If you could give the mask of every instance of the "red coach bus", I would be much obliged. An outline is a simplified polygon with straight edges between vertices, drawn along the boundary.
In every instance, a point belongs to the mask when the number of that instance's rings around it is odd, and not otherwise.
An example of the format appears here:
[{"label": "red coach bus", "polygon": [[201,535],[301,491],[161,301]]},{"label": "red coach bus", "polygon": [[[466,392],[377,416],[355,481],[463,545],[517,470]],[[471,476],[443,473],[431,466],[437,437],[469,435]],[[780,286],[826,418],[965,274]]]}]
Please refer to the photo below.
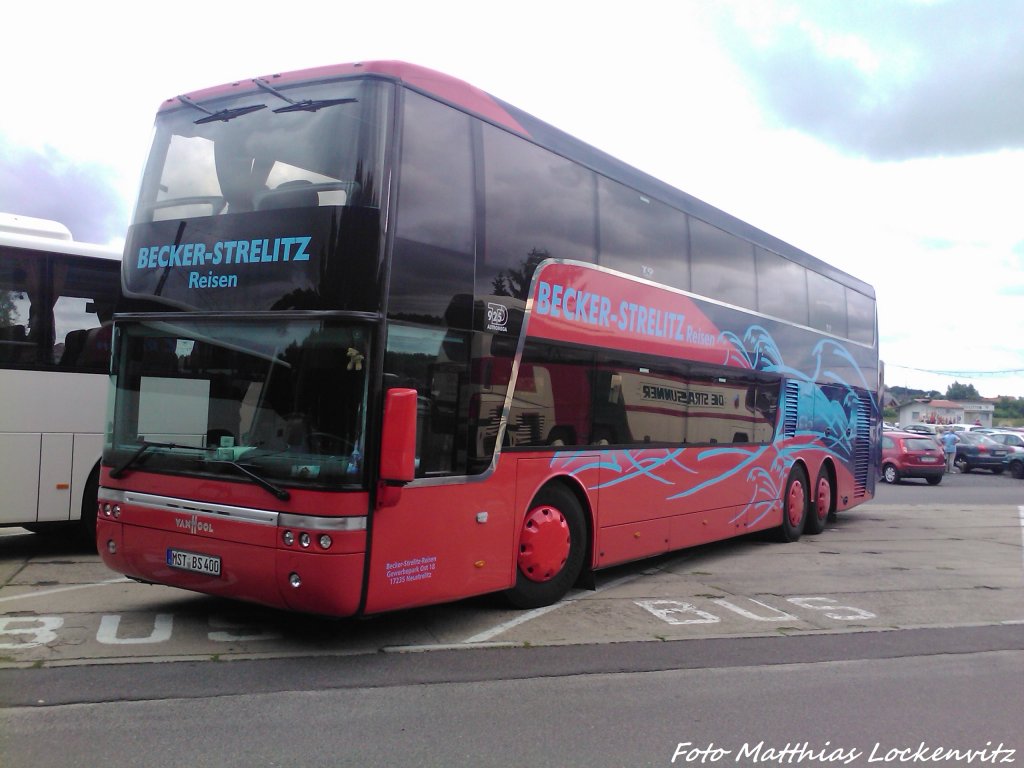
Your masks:
[{"label": "red coach bus", "polygon": [[122,263],[126,295],[159,303],[163,310],[116,316],[108,434],[103,457],[97,536],[105,563],[132,578],[304,612],[342,616],[393,610],[503,590],[516,607],[548,605],[607,566],[770,528],[784,541],[822,532],[828,518],[873,496],[880,430],[875,296],[872,287],[453,78],[400,62],[364,62],[242,81],[170,99],[162,105]]}]

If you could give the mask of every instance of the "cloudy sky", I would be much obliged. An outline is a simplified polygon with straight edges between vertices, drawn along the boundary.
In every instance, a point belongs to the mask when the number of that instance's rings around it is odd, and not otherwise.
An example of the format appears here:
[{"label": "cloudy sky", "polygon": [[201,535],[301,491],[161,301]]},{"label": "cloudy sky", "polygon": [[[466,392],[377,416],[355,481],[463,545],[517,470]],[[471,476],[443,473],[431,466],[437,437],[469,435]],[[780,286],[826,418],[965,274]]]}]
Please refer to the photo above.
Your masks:
[{"label": "cloudy sky", "polygon": [[1024,6],[1020,0],[682,0],[622,2],[527,0],[501,5],[450,0],[356,3],[177,0],[172,4],[139,6],[108,0],[87,3],[53,0],[6,7],[0,63],[6,76],[0,135],[0,210],[64,221],[79,240],[117,243],[123,238],[157,106],[163,99],[213,84],[332,63],[376,59],[402,59],[455,75],[873,284],[878,293],[881,343],[888,384],[943,391],[954,381],[973,384],[983,396],[1024,396]]}]

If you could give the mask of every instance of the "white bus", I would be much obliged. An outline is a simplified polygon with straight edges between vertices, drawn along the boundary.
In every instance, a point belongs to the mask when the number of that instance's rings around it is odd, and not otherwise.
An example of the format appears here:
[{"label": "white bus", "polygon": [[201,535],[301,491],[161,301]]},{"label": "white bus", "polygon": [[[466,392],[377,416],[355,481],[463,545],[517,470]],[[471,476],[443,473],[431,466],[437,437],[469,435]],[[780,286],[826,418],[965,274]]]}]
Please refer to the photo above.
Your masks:
[{"label": "white bus", "polygon": [[110,320],[120,291],[120,251],[73,241],[70,231],[58,222],[0,213],[0,450],[0,527],[19,526],[40,533],[78,527],[87,539],[94,541],[97,484],[107,395],[111,334]]}]

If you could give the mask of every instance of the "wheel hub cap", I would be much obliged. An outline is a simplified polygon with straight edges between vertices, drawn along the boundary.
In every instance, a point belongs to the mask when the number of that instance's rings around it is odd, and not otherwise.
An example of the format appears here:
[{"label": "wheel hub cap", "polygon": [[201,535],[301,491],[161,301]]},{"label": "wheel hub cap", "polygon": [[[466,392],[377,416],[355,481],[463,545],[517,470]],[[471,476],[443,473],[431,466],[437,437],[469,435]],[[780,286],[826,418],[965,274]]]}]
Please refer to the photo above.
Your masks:
[{"label": "wheel hub cap", "polygon": [[559,573],[566,562],[570,551],[570,530],[563,514],[556,508],[547,505],[534,508],[527,514],[521,534],[518,561],[519,570],[531,581],[540,582],[548,581]]},{"label": "wheel hub cap", "polygon": [[790,524],[795,527],[800,524],[804,512],[806,500],[806,495],[803,483],[799,482],[794,482],[791,487],[788,497],[788,508],[787,510]]},{"label": "wheel hub cap", "polygon": [[816,510],[817,515],[820,520],[824,520],[827,516],[829,510],[831,499],[831,495],[830,484],[827,478],[820,478],[817,489]]}]

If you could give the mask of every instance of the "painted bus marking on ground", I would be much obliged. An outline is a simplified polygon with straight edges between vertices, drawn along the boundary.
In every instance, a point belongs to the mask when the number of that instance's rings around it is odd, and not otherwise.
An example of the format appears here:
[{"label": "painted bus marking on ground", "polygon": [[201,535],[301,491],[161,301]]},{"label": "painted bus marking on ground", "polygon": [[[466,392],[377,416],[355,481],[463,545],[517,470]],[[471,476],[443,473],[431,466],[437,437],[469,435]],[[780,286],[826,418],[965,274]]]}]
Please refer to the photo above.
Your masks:
[{"label": "painted bus marking on ground", "polygon": [[[0,617],[0,638],[28,637],[21,641],[0,642],[0,650],[27,650],[57,642],[60,638],[58,633],[64,626],[64,616],[22,616],[18,617]],[[122,616],[118,614],[107,614],[102,616],[95,637],[96,641],[102,645],[150,645],[168,642],[173,638],[174,614],[160,613],[154,616],[151,630],[148,635],[121,636],[119,632]],[[208,619],[209,631],[206,636],[208,640],[217,643],[279,640],[283,637],[281,633],[257,624],[232,621],[211,615]]]},{"label": "painted bus marking on ground", "polygon": [[[670,625],[712,624],[721,622],[721,617],[684,600],[666,599],[655,599],[651,600],[635,600],[634,603]],[[862,621],[877,618],[876,614],[857,607],[842,605],[832,598],[817,596],[798,596],[784,598],[793,605],[811,611],[821,611],[826,617],[839,621]],[[760,622],[801,621],[799,617],[752,598],[745,598],[748,602],[753,603],[767,610],[767,614],[749,610],[723,598],[716,598],[709,601],[725,608],[746,619]]]},{"label": "painted bus marking on ground", "polygon": [[[0,650],[24,651],[60,641],[59,631],[64,627],[64,618],[60,616],[0,617],[0,645]],[[120,633],[122,614],[103,614],[94,639],[103,646],[156,645],[173,640],[175,615],[170,613],[158,613],[153,615],[150,633],[124,636]],[[721,617],[688,601],[671,599],[633,600],[633,603],[671,625],[712,624],[721,622]],[[275,641],[283,638],[280,632],[256,623],[237,622],[209,615],[207,639],[214,643]],[[861,621],[877,618],[875,613],[822,596],[795,596],[783,598],[793,606],[839,621]],[[730,599],[716,598],[708,601],[745,619],[760,622],[800,621],[799,616],[756,599],[734,597]],[[486,641],[508,629],[552,610],[555,606],[549,606],[523,615],[471,638],[463,644],[476,644]],[[737,604],[741,598],[756,608]]]}]

